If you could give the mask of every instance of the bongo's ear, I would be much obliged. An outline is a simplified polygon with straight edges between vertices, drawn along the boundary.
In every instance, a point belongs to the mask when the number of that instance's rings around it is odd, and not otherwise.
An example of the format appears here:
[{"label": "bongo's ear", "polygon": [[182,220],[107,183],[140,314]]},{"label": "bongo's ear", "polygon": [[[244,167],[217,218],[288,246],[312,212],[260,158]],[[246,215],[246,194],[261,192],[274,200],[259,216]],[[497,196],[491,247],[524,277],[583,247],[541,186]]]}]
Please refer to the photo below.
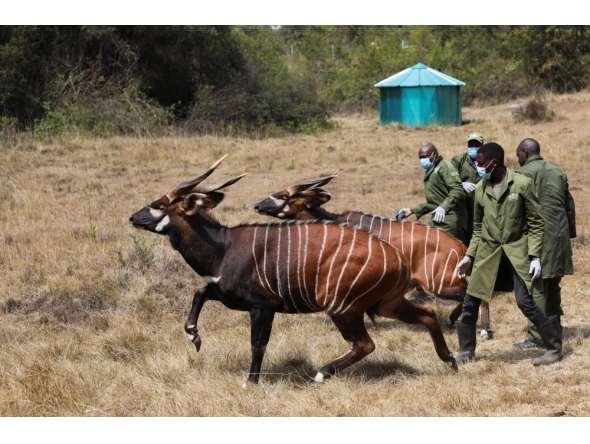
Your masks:
[{"label": "bongo's ear", "polygon": [[182,209],[189,216],[191,216],[201,209],[208,211],[216,207],[224,198],[224,193],[213,191],[208,193],[192,193],[184,197]]}]

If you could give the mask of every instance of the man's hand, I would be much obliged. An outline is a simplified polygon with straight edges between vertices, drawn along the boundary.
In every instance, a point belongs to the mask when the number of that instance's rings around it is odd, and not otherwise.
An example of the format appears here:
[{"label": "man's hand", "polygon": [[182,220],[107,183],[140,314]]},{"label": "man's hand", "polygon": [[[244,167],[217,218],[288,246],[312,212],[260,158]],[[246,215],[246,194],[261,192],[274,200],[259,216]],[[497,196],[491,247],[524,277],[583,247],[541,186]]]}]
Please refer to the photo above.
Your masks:
[{"label": "man's hand", "polygon": [[405,218],[409,217],[413,213],[412,209],[408,208],[403,208],[399,210],[398,210],[395,215],[395,220],[398,222],[402,221]]},{"label": "man's hand", "polygon": [[540,259],[538,258],[533,258],[530,265],[529,274],[531,274],[531,280],[533,281],[540,277],[541,275],[541,266]]},{"label": "man's hand", "polygon": [[470,257],[469,256],[465,256],[458,264],[455,270],[455,275],[460,278],[464,278],[470,270],[472,265],[472,261]]},{"label": "man's hand", "polygon": [[470,182],[463,182],[462,185],[465,191],[467,192],[471,192],[475,190],[475,184]]},{"label": "man's hand", "polygon": [[439,206],[431,213],[434,213],[434,220],[436,223],[440,223],[444,221],[446,213],[446,212],[443,208]]}]

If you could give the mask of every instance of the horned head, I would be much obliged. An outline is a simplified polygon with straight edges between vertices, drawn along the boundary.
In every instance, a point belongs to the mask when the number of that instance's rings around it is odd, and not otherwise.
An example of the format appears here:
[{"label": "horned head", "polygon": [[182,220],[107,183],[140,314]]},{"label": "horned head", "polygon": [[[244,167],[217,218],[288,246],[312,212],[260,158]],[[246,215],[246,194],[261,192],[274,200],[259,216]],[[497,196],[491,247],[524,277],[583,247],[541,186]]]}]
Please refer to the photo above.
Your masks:
[{"label": "horned head", "polygon": [[132,215],[129,220],[130,225],[140,229],[145,229],[149,231],[165,234],[171,219],[175,217],[187,218],[201,211],[208,211],[216,207],[224,199],[224,193],[217,191],[231,185],[244,177],[246,173],[219,184],[202,184],[201,182],[206,179],[227,156],[226,154],[200,175],[182,182],[163,196]]},{"label": "horned head", "polygon": [[331,175],[299,182],[283,190],[273,194],[255,205],[254,209],[257,213],[285,219],[303,219],[310,209],[319,207],[327,202],[331,199],[331,195],[320,187],[326,184],[332,179],[337,176],[337,171]]}]

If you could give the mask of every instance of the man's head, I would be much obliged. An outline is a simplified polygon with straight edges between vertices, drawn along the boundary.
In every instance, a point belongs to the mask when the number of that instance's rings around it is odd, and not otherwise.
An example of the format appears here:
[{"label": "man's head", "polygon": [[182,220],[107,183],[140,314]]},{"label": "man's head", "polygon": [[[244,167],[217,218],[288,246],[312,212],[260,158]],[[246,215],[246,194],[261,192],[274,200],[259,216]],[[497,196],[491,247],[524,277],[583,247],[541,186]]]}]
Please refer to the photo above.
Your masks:
[{"label": "man's head", "polygon": [[473,132],[469,134],[467,141],[467,148],[468,154],[471,159],[475,159],[476,157],[478,148],[484,144],[484,139],[481,133]]},{"label": "man's head", "polygon": [[437,149],[432,143],[426,143],[425,145],[421,146],[418,152],[419,159],[421,164],[423,168],[427,169],[431,168],[434,163],[439,157]]},{"label": "man's head", "polygon": [[[485,144],[479,148],[476,159],[478,167],[478,170],[483,168],[482,172],[489,175],[499,166],[504,167],[504,150],[499,144],[492,142]],[[485,178],[482,174],[479,175]]]},{"label": "man's head", "polygon": [[470,147],[481,147],[484,143],[484,139],[482,135],[477,132],[473,132],[469,134],[467,141],[467,146]]},{"label": "man's head", "polygon": [[[434,144],[430,143],[427,143],[420,147],[418,154],[419,158],[425,158],[438,157],[438,153],[437,149]],[[434,157],[433,155],[434,152]]]},{"label": "man's head", "polygon": [[519,165],[522,166],[524,165],[529,157],[540,154],[540,146],[538,142],[534,139],[530,138],[526,138],[522,141],[521,141],[516,150],[516,154]]}]

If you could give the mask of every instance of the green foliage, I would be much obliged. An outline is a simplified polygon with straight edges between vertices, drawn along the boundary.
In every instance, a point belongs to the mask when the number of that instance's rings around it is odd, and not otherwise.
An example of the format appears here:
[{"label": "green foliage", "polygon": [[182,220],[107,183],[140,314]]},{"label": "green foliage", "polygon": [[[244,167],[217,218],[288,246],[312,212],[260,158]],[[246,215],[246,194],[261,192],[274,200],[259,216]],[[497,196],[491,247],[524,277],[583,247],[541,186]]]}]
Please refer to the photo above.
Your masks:
[{"label": "green foliage", "polygon": [[522,106],[512,114],[517,122],[530,121],[536,123],[544,121],[551,121],[555,116],[554,111],[550,109],[548,103],[539,97],[535,97]]},{"label": "green foliage", "polygon": [[561,93],[577,91],[589,85],[590,79],[590,53],[589,26],[524,26],[511,28],[510,36],[515,48],[515,52],[523,70],[536,85],[548,89]]},{"label": "green foliage", "polygon": [[68,135],[109,136],[122,134],[155,135],[164,133],[173,125],[186,132],[280,134],[284,132],[310,133],[334,129],[329,112],[377,110],[378,92],[375,83],[419,62],[467,82],[462,91],[463,104],[492,103],[538,93],[548,89],[558,92],[578,91],[590,85],[590,41],[587,26],[285,26],[275,31],[267,26],[16,26],[0,26],[0,142],[12,141],[18,131],[28,130],[40,138]]}]

